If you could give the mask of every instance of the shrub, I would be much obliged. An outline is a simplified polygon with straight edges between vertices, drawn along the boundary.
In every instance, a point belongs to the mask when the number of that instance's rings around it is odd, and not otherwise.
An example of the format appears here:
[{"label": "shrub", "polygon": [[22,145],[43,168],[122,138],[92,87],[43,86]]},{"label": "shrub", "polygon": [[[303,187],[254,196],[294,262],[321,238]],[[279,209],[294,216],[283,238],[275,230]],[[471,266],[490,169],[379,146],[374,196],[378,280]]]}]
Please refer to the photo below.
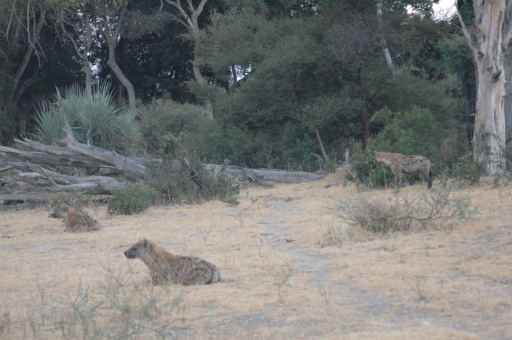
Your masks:
[{"label": "shrub", "polygon": [[214,122],[210,121],[206,118],[206,112],[203,106],[188,104],[182,104],[172,101],[167,101],[161,100],[155,100],[144,108],[141,114],[141,127],[142,135],[147,145],[147,151],[151,153],[158,153],[162,148],[162,142],[170,136],[179,137],[184,147],[190,150],[201,150],[202,142],[205,137],[209,133],[214,130],[216,126]]},{"label": "shrub", "polygon": [[195,177],[195,182],[199,187],[199,191],[203,199],[218,199],[230,205],[238,205],[239,203],[238,199],[239,187],[238,183],[230,179],[227,174],[216,169],[207,169],[196,159],[191,159],[191,166],[195,174],[189,177]]},{"label": "shrub", "polygon": [[374,233],[387,233],[391,231],[409,230],[414,225],[424,226],[434,221],[458,221],[467,219],[478,213],[477,209],[470,206],[470,199],[455,195],[453,189],[447,186],[408,194],[401,192],[390,197],[388,202],[369,199],[366,194],[350,195],[340,201],[335,208],[341,218],[353,226],[357,226]]},{"label": "shrub", "polygon": [[[92,101],[87,95],[84,89],[76,85],[64,89],[62,103],[66,114],[66,118],[72,129],[75,137],[81,143],[93,145],[109,150],[113,150],[126,155],[140,149],[140,143],[142,139],[137,119],[142,107],[140,106],[134,109],[127,107],[117,109],[114,97],[107,83],[101,83],[93,87]],[[64,134],[62,128],[64,123],[61,117],[61,108],[56,98],[50,103],[42,104],[36,117],[36,125],[35,132],[32,137],[44,144],[52,145],[56,139],[62,139]]]},{"label": "shrub", "polygon": [[62,203],[73,207],[82,212],[84,207],[91,203],[93,197],[85,191],[79,188],[75,188],[69,192],[60,192],[49,201],[50,208],[56,209],[56,211],[61,209]]},{"label": "shrub", "polygon": [[231,205],[238,205],[238,185],[232,181],[228,176],[223,173],[214,173],[213,171],[205,169],[203,164],[198,161],[193,159],[191,166],[199,176],[195,183],[187,166],[183,165],[178,161],[165,158],[161,164],[150,164],[147,183],[158,195],[163,202],[179,203],[199,198],[205,200],[218,199]]},{"label": "shrub", "polygon": [[233,164],[244,167],[265,167],[269,164],[272,153],[272,139],[267,133],[260,131],[252,133],[244,129],[232,126],[218,127],[204,137],[202,149],[197,154],[203,159],[207,159],[209,163],[222,164],[225,159],[229,159],[231,164]]},{"label": "shrub", "polygon": [[[64,297],[59,301],[49,301],[44,298],[44,291],[41,291],[41,304],[32,307],[27,318],[26,325],[34,338],[93,339],[172,339],[176,339],[176,331],[172,325],[187,311],[182,294],[173,294],[167,285],[157,289],[152,286],[147,288],[144,283],[136,283],[130,275],[115,273],[107,267],[108,276],[97,292],[92,293],[80,283],[75,295]],[[0,335],[3,328],[3,323],[9,320],[8,314],[4,313],[4,320],[0,320]],[[28,330],[24,328],[23,335]],[[24,326],[12,325],[18,327]]]},{"label": "shrub", "polygon": [[168,202],[173,203],[180,203],[191,199],[197,197],[197,191],[194,182],[192,181],[188,172],[179,162],[165,158],[161,164],[149,164],[149,175],[146,183],[150,187],[157,193],[159,200],[164,203]]},{"label": "shrub", "polygon": [[321,242],[320,246],[323,247],[341,247],[343,243],[344,239],[344,234],[342,229],[338,227],[330,225],[329,226],[327,230],[323,235],[323,239]]},{"label": "shrub", "polygon": [[131,185],[125,188],[114,190],[108,201],[108,213],[113,214],[119,214],[128,215],[140,213],[148,209],[155,200],[157,195],[153,189],[143,185],[137,184],[135,185]]},{"label": "shrub", "polygon": [[474,161],[472,154],[468,154],[459,158],[459,159],[453,166],[452,172],[455,179],[462,185],[472,185],[479,184],[481,175],[485,172],[485,167],[483,162],[478,161]]}]

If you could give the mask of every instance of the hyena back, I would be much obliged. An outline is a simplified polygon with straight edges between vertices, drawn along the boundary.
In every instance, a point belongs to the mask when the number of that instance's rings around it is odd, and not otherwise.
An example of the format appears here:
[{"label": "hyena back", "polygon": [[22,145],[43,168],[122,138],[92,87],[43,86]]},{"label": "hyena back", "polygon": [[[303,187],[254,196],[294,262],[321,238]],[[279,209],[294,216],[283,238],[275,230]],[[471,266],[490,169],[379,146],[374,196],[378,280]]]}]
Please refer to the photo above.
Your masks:
[{"label": "hyena back", "polygon": [[417,173],[419,172],[428,183],[428,188],[432,188],[432,180],[431,163],[428,158],[421,156],[410,156],[397,153],[380,152],[376,152],[370,161],[371,164],[375,163],[390,167],[395,177],[395,184],[396,188],[400,187],[402,183],[404,173],[409,174]]}]

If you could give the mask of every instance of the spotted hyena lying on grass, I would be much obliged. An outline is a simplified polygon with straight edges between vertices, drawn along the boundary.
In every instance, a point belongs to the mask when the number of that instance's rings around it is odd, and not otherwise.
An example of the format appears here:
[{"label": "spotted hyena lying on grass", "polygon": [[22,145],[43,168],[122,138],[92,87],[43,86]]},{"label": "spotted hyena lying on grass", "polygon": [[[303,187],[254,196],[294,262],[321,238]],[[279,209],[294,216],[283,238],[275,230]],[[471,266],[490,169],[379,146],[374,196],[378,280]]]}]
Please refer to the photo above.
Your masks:
[{"label": "spotted hyena lying on grass", "polygon": [[56,209],[54,213],[50,214],[51,217],[56,218],[63,218],[66,222],[66,227],[65,231],[70,232],[83,232],[96,231],[102,228],[101,224],[93,218],[88,216],[74,208],[63,203],[60,209]]},{"label": "spotted hyena lying on grass", "polygon": [[428,183],[428,188],[432,188],[432,180],[431,163],[428,158],[421,156],[409,156],[396,153],[380,152],[376,152],[370,161],[370,163],[381,164],[390,167],[395,177],[395,186],[397,189],[402,185],[403,173],[410,174],[419,172]]},{"label": "spotted hyena lying on grass", "polygon": [[192,285],[216,283],[221,281],[220,273],[216,266],[198,257],[173,255],[151,241],[145,239],[136,243],[126,251],[124,253],[128,259],[140,258],[149,268],[153,284],[175,284]]}]

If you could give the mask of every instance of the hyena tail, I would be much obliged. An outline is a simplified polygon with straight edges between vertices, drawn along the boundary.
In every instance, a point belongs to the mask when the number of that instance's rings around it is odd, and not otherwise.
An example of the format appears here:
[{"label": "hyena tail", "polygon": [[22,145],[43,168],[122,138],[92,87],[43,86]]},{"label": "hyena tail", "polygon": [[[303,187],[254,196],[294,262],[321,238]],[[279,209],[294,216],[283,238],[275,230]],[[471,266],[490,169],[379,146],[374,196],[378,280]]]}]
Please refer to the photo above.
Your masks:
[{"label": "hyena tail", "polygon": [[428,184],[428,188],[431,188],[432,186],[432,181],[433,183],[432,176],[432,172],[430,168],[429,170],[429,175],[428,173],[429,178],[427,180]]}]

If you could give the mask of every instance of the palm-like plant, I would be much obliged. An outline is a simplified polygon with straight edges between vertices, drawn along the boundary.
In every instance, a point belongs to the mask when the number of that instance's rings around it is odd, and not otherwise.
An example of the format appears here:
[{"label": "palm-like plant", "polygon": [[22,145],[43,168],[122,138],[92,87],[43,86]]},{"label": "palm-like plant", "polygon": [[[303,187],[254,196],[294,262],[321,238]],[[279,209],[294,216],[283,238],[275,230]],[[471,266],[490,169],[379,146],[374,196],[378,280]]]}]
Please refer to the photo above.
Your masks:
[{"label": "palm-like plant", "polygon": [[[142,135],[139,129],[139,125],[136,119],[142,110],[142,105],[138,105],[134,110],[128,107],[116,108],[114,97],[107,83],[99,83],[93,87],[92,98],[88,97],[84,89],[76,84],[64,90],[62,104],[65,112],[66,118],[72,129],[76,140],[82,143],[96,146],[124,154],[135,153],[142,140]],[[42,143],[52,145],[56,139],[62,139],[64,135],[60,107],[56,97],[52,102],[41,105],[36,118],[36,128],[32,137]]]}]

